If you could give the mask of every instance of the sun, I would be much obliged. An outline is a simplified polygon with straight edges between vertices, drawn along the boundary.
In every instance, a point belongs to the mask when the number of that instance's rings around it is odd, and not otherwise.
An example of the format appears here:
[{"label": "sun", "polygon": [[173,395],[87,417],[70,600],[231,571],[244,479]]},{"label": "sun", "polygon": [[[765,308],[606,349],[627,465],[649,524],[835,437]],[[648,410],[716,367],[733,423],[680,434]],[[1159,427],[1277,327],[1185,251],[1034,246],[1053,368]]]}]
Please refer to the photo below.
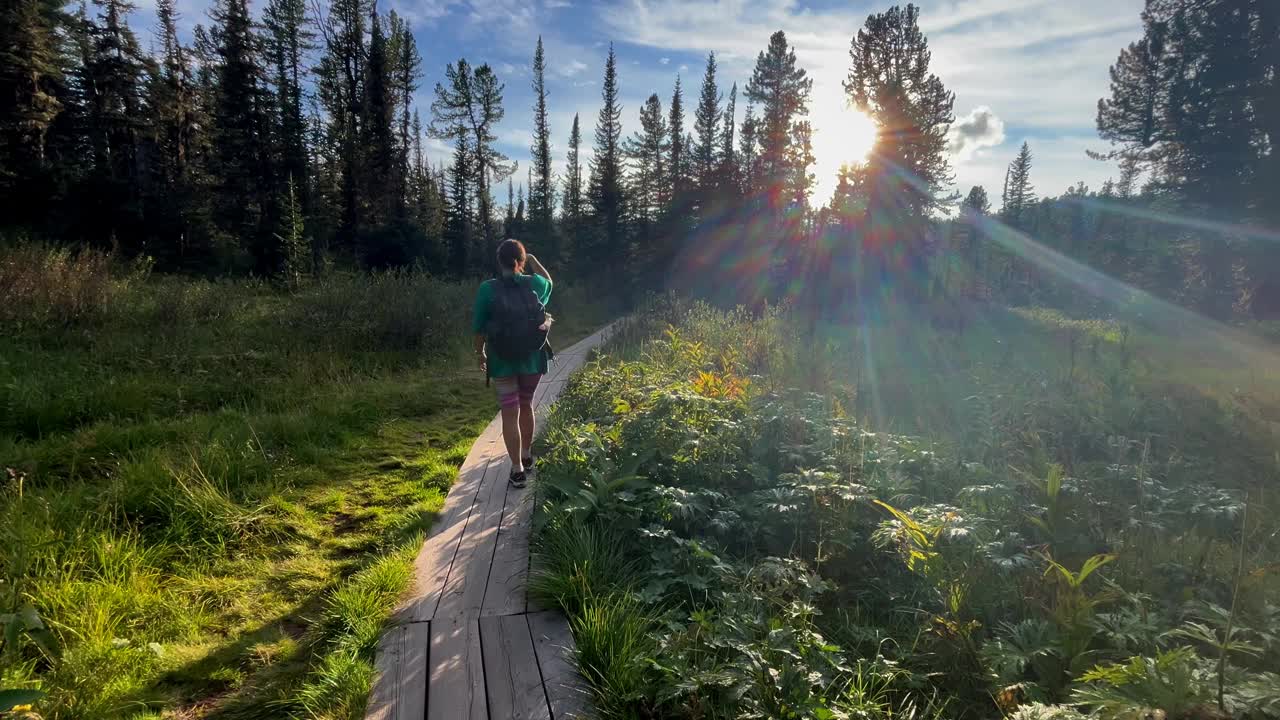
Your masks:
[{"label": "sun", "polygon": [[842,102],[834,102],[812,108],[810,119],[814,130],[813,143],[816,182],[815,199],[824,202],[834,189],[839,168],[844,165],[858,165],[866,162],[876,144],[878,127],[873,119],[861,111]]}]

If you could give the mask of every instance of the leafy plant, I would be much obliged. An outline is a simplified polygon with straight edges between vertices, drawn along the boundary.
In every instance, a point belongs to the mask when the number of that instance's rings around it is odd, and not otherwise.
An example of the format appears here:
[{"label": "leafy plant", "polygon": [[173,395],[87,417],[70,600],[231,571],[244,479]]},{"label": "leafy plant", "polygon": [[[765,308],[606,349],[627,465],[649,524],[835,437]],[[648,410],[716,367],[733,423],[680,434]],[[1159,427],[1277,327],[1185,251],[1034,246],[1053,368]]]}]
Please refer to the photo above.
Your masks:
[{"label": "leafy plant", "polygon": [[1096,666],[1080,678],[1084,684],[1073,692],[1072,701],[1090,707],[1094,715],[1105,720],[1139,720],[1150,717],[1154,711],[1173,720],[1192,717],[1218,717],[1213,708],[1206,706],[1212,699],[1211,684],[1198,666],[1198,658],[1190,648],[1179,648],[1151,657],[1134,657],[1123,663]]}]

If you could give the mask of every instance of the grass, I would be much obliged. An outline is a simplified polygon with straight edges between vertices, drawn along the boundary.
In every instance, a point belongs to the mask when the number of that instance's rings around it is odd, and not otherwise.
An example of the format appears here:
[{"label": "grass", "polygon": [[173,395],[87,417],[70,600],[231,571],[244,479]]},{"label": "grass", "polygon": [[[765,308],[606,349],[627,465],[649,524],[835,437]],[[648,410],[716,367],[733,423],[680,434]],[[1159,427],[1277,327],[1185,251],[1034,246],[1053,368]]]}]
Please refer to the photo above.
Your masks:
[{"label": "grass", "polygon": [[[30,601],[65,649],[56,661],[28,642],[0,652],[0,687],[37,687],[48,694],[36,709],[47,718],[153,718],[357,717],[365,704],[379,630],[409,580],[411,562],[472,442],[494,413],[492,394],[469,362],[470,287],[412,275],[334,276],[289,295],[264,284],[147,277],[144,267],[123,268],[101,257],[50,256],[22,248],[0,257],[0,293],[23,304],[7,306],[0,355],[0,464],[13,472],[0,489],[0,612]],[[561,289],[556,340],[565,345],[592,330],[604,318]]]}]

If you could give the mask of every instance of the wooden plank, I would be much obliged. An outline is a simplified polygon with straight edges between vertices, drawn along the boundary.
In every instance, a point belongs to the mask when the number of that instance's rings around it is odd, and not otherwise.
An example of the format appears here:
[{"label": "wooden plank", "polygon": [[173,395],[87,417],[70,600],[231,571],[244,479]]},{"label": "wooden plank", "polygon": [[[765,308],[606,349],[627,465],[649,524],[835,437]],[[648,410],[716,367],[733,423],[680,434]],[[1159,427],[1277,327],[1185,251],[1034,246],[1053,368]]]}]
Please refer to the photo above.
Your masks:
[{"label": "wooden plank", "polygon": [[506,495],[506,502],[498,531],[498,538],[481,609],[481,616],[518,614],[525,612],[529,556],[529,544],[534,498],[532,490],[528,488],[521,489],[509,488]]},{"label": "wooden plank", "polygon": [[480,620],[486,682],[491,718],[518,720],[550,720],[550,712],[527,621],[523,615],[500,617],[485,617]]},{"label": "wooden plank", "polygon": [[431,622],[429,661],[429,682],[427,720],[488,720],[489,716],[484,684],[484,672],[478,622],[473,619],[456,618]]},{"label": "wooden plank", "polygon": [[399,687],[399,674],[402,667],[402,651],[406,626],[400,625],[385,630],[379,642],[375,662],[375,677],[365,715],[365,720],[396,720],[396,698]]},{"label": "wooden plank", "polygon": [[574,665],[574,643],[566,618],[558,611],[543,611],[526,615],[553,720],[566,720],[570,718],[588,718],[591,706],[589,691]]},{"label": "wooden plank", "polygon": [[476,504],[469,517],[434,618],[473,617],[478,615],[482,603],[492,561],[508,483],[510,461],[505,456],[490,462],[483,478]]},{"label": "wooden plank", "polygon": [[448,495],[440,517],[433,526],[430,534],[415,560],[413,586],[408,601],[398,615],[402,622],[425,622],[434,618],[467,524],[489,464],[488,459],[472,460],[464,468]]},{"label": "wooden plank", "polygon": [[397,720],[421,720],[425,718],[428,686],[428,654],[430,642],[430,623],[421,622],[405,626],[403,636],[397,707]]}]

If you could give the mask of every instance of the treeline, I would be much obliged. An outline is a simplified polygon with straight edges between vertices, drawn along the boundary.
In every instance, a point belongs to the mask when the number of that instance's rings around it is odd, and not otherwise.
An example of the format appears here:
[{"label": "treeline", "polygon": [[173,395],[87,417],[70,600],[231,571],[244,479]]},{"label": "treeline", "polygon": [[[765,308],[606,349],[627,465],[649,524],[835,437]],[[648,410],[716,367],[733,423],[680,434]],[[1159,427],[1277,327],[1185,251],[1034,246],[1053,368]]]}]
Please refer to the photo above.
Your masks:
[{"label": "treeline", "polygon": [[[417,264],[453,277],[489,272],[492,248],[502,236],[521,236],[548,258],[630,289],[675,284],[749,304],[803,295],[820,307],[879,296],[885,288],[924,299],[937,285],[938,256],[974,268],[980,251],[1002,260],[977,269],[985,293],[1067,295],[1009,248],[1008,228],[1124,279],[1223,315],[1270,296],[1280,310],[1280,285],[1268,281],[1276,266],[1280,204],[1266,201],[1280,186],[1280,32],[1271,0],[1147,0],[1143,38],[1122,51],[1112,70],[1111,94],[1099,102],[1097,126],[1121,175],[1096,193],[1079,186],[1054,201],[1035,198],[1029,149],[1013,163],[993,226],[974,220],[990,212],[985,188],[970,192],[961,221],[939,220],[957,204],[947,144],[955,97],[930,68],[931,55],[912,4],[871,15],[852,39],[845,97],[880,127],[875,149],[866,163],[842,169],[836,194],[826,207],[814,208],[809,79],[782,31],[770,37],[744,87],[725,85],[710,54],[696,96],[677,80],[669,95],[654,93],[638,108],[634,133],[623,135],[617,64],[610,49],[594,131],[576,115],[564,146],[566,171],[552,174],[557,128],[550,127],[542,42],[533,49],[533,158],[525,176],[496,146],[505,85],[488,64],[449,63],[424,117],[413,104],[423,65],[408,24],[393,12],[383,18],[368,0],[333,0],[309,9],[303,0],[269,0],[255,20],[245,0],[219,0],[208,27],[197,26],[190,47],[179,41],[172,0],[160,0],[158,54],[144,54],[129,26],[123,0],[102,0],[68,14],[57,0],[5,0],[0,35],[0,190],[6,234],[28,234],[152,255],[164,268],[296,277],[330,262],[375,267]],[[431,167],[422,155],[423,136],[447,141],[454,149],[446,167]],[[594,142],[590,164],[582,163],[582,142]]]}]

